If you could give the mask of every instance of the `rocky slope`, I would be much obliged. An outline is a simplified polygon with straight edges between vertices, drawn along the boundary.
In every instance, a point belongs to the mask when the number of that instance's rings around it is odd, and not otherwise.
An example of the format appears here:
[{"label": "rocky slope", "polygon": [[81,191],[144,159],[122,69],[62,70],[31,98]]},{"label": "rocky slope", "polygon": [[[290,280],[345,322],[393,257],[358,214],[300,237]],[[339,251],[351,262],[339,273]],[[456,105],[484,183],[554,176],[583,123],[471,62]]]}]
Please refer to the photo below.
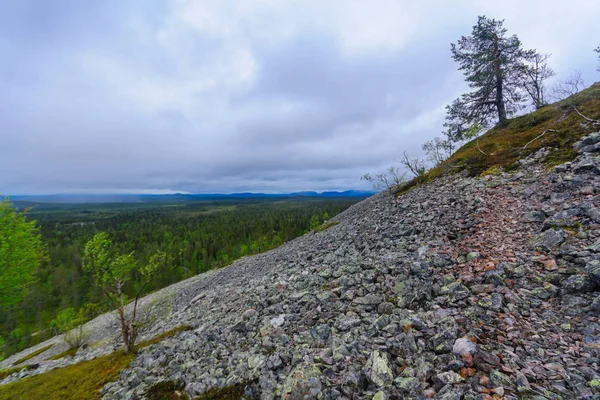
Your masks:
[{"label": "rocky slope", "polygon": [[[103,399],[142,399],[156,383],[168,380],[181,396],[196,396],[220,388],[242,387],[247,399],[396,399],[407,398],[476,399],[505,398],[558,399],[600,398],[600,133],[590,135],[577,144],[580,154],[574,162],[557,166],[550,172],[540,162],[547,154],[542,150],[522,161],[516,172],[474,177],[459,175],[443,177],[398,196],[385,192],[361,202],[333,219],[340,223],[321,232],[308,234],[268,253],[243,259],[226,268],[193,278],[152,295],[146,303],[159,317],[146,333],[147,337],[185,323],[193,328],[140,351],[128,369],[122,371],[119,380],[103,387]],[[94,321],[96,340],[112,330],[107,319]],[[8,378],[6,382],[27,375],[28,371]],[[94,352],[110,351],[110,345]]]}]

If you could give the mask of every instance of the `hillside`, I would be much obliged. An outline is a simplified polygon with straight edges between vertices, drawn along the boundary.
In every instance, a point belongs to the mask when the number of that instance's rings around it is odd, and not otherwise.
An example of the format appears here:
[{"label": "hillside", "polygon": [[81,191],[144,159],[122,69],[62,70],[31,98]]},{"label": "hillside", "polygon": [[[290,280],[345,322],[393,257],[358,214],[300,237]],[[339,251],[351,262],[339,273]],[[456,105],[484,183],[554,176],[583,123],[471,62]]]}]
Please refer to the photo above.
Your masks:
[{"label": "hillside", "polygon": [[[594,398],[600,394],[600,132],[574,112],[567,103],[559,103],[511,121],[458,150],[449,161],[453,174],[439,168],[401,190],[400,196],[386,191],[360,202],[331,220],[336,223],[301,237],[267,253],[241,259],[226,268],[205,273],[157,292],[143,299],[150,318],[142,341],[170,333],[140,348],[134,360],[119,358],[96,379],[118,378],[102,388],[102,399],[172,398],[323,399],[378,399],[425,398],[458,399],[526,398],[537,399]],[[0,369],[29,364],[37,366],[21,370],[0,382],[0,398],[82,398],[77,391],[77,368],[86,368],[88,378],[96,373],[90,363],[115,350],[116,322],[106,314],[87,324],[92,347],[51,362],[45,359],[67,350],[58,337],[0,362]],[[600,118],[600,85],[596,84],[575,99],[579,111],[591,118]],[[19,364],[15,361],[44,350]],[[559,130],[540,136],[547,129]]]}]

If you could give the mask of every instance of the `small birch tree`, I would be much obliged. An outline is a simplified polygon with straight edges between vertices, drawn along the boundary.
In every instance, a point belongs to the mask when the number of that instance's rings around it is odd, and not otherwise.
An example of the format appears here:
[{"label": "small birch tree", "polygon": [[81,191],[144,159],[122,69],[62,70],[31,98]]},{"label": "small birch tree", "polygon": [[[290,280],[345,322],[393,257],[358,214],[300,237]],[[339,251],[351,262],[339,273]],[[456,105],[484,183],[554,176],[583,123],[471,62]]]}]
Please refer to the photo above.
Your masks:
[{"label": "small birch tree", "polygon": [[[151,257],[147,265],[138,268],[134,252],[126,254],[116,254],[112,248],[112,242],[105,232],[99,232],[86,244],[84,258],[84,268],[92,273],[94,282],[105,294],[118,315],[121,327],[121,335],[127,352],[134,352],[138,331],[136,323],[138,301],[145,287],[166,267],[167,261],[166,253],[159,251]],[[127,282],[131,279],[131,275],[135,270],[144,278],[135,295],[131,312],[127,312],[126,307],[127,300],[124,288]]]}]

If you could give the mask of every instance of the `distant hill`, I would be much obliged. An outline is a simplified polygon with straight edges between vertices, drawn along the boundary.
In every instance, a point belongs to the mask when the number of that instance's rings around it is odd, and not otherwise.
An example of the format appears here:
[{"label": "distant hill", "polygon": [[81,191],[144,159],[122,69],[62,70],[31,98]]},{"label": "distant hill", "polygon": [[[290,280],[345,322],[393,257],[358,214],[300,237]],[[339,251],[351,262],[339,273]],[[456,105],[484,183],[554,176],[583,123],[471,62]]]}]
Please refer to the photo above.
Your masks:
[{"label": "distant hill", "polygon": [[246,192],[242,193],[222,194],[217,193],[211,194],[147,194],[63,194],[41,195],[23,195],[9,196],[12,201],[17,202],[40,203],[58,203],[63,204],[86,203],[125,203],[148,202],[163,202],[167,203],[191,201],[207,199],[211,200],[228,199],[261,198],[288,198],[299,197],[322,198],[342,198],[346,197],[359,198],[367,198],[376,192],[370,191],[346,190],[348,191],[332,191],[322,192],[308,191],[288,193],[271,194]]}]

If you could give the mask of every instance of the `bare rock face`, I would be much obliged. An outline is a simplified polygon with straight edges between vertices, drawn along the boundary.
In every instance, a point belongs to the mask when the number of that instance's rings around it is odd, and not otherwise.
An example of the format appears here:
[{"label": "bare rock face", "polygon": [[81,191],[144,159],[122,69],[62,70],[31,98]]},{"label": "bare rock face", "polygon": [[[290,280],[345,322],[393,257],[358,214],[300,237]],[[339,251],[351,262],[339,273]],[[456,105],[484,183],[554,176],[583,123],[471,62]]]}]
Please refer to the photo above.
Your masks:
[{"label": "bare rock face", "polygon": [[[548,152],[535,153],[515,172],[486,178],[457,175],[445,176],[397,197],[385,192],[353,206],[333,219],[338,224],[318,233],[310,233],[269,252],[240,260],[226,268],[200,275],[151,295],[171,299],[166,313],[142,335],[144,339],[186,323],[194,328],[140,350],[131,365],[101,391],[104,399],[142,398],[156,381],[176,381],[191,398],[213,390],[243,385],[247,398],[324,399],[469,398],[594,398],[600,396],[600,224],[597,212],[600,208],[600,165],[598,147],[600,133],[580,141],[578,158],[549,172],[540,162]],[[25,370],[5,379],[3,383],[35,374],[35,370]],[[96,330],[98,336],[113,334],[109,324]],[[39,369],[53,368],[53,363],[42,361]]]}]

